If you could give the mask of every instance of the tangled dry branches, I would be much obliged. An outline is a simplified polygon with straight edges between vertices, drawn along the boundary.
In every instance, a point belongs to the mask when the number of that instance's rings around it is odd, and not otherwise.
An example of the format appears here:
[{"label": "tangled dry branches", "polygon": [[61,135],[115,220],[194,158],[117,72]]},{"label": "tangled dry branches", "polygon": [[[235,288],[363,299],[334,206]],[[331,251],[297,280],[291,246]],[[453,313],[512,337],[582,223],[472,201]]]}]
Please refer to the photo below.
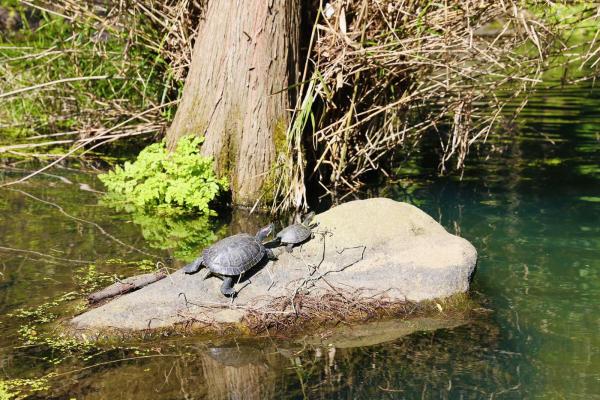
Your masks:
[{"label": "tangled dry branches", "polygon": [[321,325],[332,325],[342,322],[363,322],[385,316],[400,316],[405,317],[423,312],[424,308],[414,303],[408,302],[392,302],[384,299],[364,296],[359,291],[353,292],[338,291],[319,296],[300,294],[295,296],[293,301],[289,295],[274,299],[267,308],[274,312],[266,312],[254,309],[249,310],[244,318],[244,322],[252,332],[258,333],[265,332],[288,332],[292,329],[303,329],[306,324],[317,323]]},{"label": "tangled dry branches", "polygon": [[[577,10],[577,16],[558,18],[559,5],[552,6],[544,1],[520,2],[511,0],[494,2],[474,0],[436,3],[411,0],[337,0],[322,5],[311,44],[312,72],[307,75],[302,99],[293,124],[288,133],[290,166],[302,161],[297,125],[307,127],[306,104],[315,120],[308,151],[314,155],[312,170],[307,171],[333,197],[360,189],[366,172],[385,171],[386,163],[394,153],[411,150],[428,133],[439,135],[440,151],[440,171],[445,172],[451,164],[460,171],[472,145],[487,140],[500,118],[504,107],[518,97],[525,103],[527,93],[542,80],[542,74],[551,68],[559,55],[573,54],[567,63],[583,61],[593,68],[598,66],[598,46],[595,35],[591,42],[581,41],[573,45],[565,39],[573,28],[584,23],[597,24],[599,8],[588,4]],[[291,185],[279,192],[282,208],[299,208],[303,202],[305,178],[302,171],[284,168]]]},{"label": "tangled dry branches", "polygon": [[[544,0],[462,1],[428,2],[417,0],[322,0],[317,8],[304,1],[304,12],[319,9],[313,25],[298,102],[287,135],[287,149],[277,156],[274,210],[305,208],[307,181],[318,182],[333,198],[360,190],[369,171],[388,173],[387,166],[395,154],[411,152],[428,134],[439,140],[440,170],[461,169],[472,146],[484,142],[494,133],[506,105],[518,99],[524,105],[528,94],[557,63],[581,65],[586,71],[584,78],[595,77],[600,66],[600,50],[597,26],[600,8],[593,2],[549,2]],[[65,138],[78,146],[82,139],[96,147],[118,137],[102,138],[106,131],[119,124],[118,139],[133,135],[160,135],[166,129],[190,62],[193,43],[205,0],[57,1],[23,2],[80,26],[94,33],[85,42],[66,48],[49,47],[37,52],[1,58],[0,91],[16,94],[1,99],[0,119],[5,119],[6,103],[18,97],[19,103],[34,99],[36,109],[53,110],[37,121],[31,113],[22,113],[14,124],[47,133],[51,143]],[[64,82],[49,75],[41,88],[1,65],[24,60],[39,60],[35,71],[43,70],[65,55],[79,68],[76,76],[58,76],[78,82]],[[85,75],[80,52],[89,47],[103,60],[119,59],[110,75],[96,73],[95,63]],[[106,46],[115,35],[125,39],[124,52],[117,54]],[[141,69],[134,49],[144,49],[154,60]],[[575,30],[590,28],[591,36],[569,41]],[[150,85],[160,82],[160,91],[149,96]],[[21,156],[27,146],[6,150]],[[81,40],[81,35],[74,34],[65,42]],[[12,127],[2,123],[0,129]]]}]

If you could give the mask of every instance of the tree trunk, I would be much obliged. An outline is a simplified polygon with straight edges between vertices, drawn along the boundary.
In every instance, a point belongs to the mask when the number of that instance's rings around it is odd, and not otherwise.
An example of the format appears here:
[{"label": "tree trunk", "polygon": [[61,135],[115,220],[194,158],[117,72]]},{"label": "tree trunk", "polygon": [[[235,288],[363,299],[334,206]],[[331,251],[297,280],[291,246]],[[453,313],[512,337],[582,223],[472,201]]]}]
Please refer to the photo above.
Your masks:
[{"label": "tree trunk", "polygon": [[285,144],[285,133],[290,117],[294,92],[285,88],[294,85],[299,74],[298,59],[300,12],[298,0],[209,0],[204,18],[200,24],[198,37],[193,51],[192,62],[184,87],[182,99],[172,124],[167,133],[168,147],[173,148],[179,138],[187,134],[205,135],[206,139],[202,148],[202,154],[214,157],[218,175],[229,177],[235,205],[252,205],[267,191],[272,190],[268,184],[270,171],[274,164],[277,149]]}]

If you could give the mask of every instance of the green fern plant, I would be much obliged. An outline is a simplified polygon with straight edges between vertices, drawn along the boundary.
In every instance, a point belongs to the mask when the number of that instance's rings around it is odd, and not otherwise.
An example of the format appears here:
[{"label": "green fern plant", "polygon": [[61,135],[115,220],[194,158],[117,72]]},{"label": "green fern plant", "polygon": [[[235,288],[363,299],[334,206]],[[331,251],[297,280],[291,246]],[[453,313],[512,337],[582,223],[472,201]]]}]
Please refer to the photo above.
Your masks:
[{"label": "green fern plant", "polygon": [[227,179],[219,179],[214,172],[213,158],[199,155],[199,147],[204,140],[204,137],[187,136],[180,139],[175,150],[169,152],[164,141],[150,145],[141,151],[134,162],[125,162],[124,167],[117,166],[114,170],[99,176],[100,180],[105,184],[109,192],[108,197],[108,203],[122,201],[144,209],[158,207],[164,210],[174,210],[194,212],[210,215],[215,213],[210,209],[210,203],[220,192],[228,189]]}]

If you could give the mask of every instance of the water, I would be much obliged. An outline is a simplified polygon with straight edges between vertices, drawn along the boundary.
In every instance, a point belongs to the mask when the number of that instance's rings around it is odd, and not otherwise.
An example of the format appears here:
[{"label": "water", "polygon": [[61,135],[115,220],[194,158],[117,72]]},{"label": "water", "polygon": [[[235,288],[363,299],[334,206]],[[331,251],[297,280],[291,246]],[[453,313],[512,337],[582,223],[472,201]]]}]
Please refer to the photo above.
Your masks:
[{"label": "water", "polygon": [[[216,338],[158,338],[95,349],[81,349],[71,355],[43,346],[23,346],[16,333],[24,321],[6,315],[19,308],[38,305],[76,289],[92,274],[86,261],[93,261],[99,274],[134,274],[140,266],[131,262],[165,257],[184,258],[217,237],[258,225],[264,221],[241,218],[214,226],[204,221],[144,221],[143,217],[116,212],[98,205],[98,194],[85,189],[103,190],[92,174],[60,169],[52,172],[68,179],[71,184],[52,176],[40,176],[24,185],[0,192],[0,312],[0,363],[2,380],[46,377],[49,390],[38,392],[39,398],[116,399],[141,398],[276,399],[481,399],[600,399],[600,173],[600,93],[579,89],[543,91],[531,101],[519,121],[519,129],[494,145],[502,151],[486,160],[473,158],[463,181],[420,174],[413,178],[418,185],[391,184],[379,190],[380,194],[419,205],[449,230],[470,240],[478,249],[480,258],[471,293],[489,312],[477,313],[463,325],[413,333],[406,336],[378,338],[383,328],[376,325],[371,341],[337,343],[334,347],[313,340],[287,340],[272,338],[233,341]],[[6,169],[5,176],[14,178],[23,172]],[[23,192],[52,203],[42,203]]]}]

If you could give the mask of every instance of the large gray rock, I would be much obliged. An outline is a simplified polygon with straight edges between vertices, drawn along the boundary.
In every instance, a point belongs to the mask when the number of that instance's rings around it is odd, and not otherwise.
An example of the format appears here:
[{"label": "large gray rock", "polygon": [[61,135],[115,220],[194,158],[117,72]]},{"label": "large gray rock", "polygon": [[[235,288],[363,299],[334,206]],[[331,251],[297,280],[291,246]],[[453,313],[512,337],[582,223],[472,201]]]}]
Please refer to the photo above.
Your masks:
[{"label": "large gray rock", "polygon": [[220,280],[213,278],[204,280],[205,269],[194,275],[184,275],[180,270],[156,283],[113,300],[102,306],[88,311],[74,318],[71,324],[77,329],[117,329],[134,330],[169,327],[181,323],[199,322],[204,324],[239,323],[249,313],[274,316],[288,316],[296,311],[294,303],[290,302],[282,309],[282,298],[297,299],[299,295],[318,300],[328,293],[351,295],[353,302],[383,299],[387,304],[407,300],[416,302],[429,299],[442,298],[468,290],[470,277],[476,265],[477,251],[467,240],[450,234],[428,215],[412,205],[382,198],[345,203],[316,216],[315,237],[289,254],[280,250],[279,259],[258,269],[254,275],[236,286],[240,291],[233,304],[219,293]]}]

